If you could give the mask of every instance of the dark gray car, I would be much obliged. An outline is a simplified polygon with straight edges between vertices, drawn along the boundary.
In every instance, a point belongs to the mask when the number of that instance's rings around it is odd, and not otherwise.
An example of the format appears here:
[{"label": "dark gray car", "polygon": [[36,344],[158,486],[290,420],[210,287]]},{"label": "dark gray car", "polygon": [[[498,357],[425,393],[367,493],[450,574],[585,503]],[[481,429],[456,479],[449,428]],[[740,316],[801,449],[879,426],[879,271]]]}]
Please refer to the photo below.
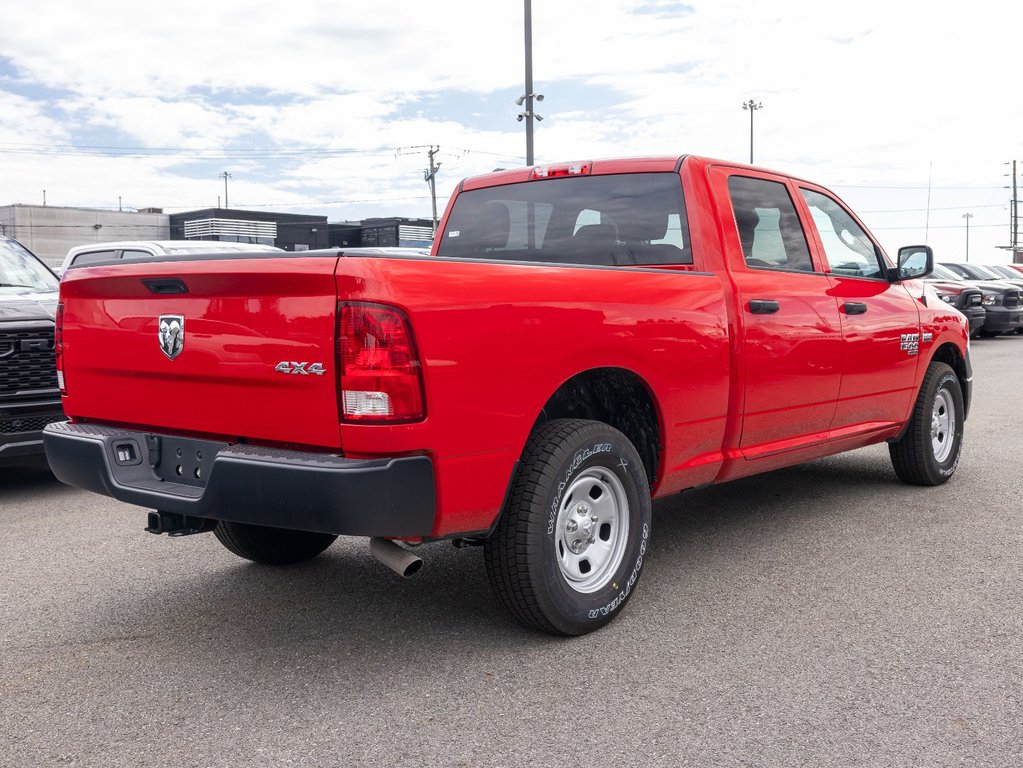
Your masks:
[{"label": "dark gray car", "polygon": [[44,460],[41,431],[46,424],[63,418],[60,394],[57,382],[54,351],[54,322],[59,283],[55,274],[39,259],[15,240],[0,236],[0,466]]}]

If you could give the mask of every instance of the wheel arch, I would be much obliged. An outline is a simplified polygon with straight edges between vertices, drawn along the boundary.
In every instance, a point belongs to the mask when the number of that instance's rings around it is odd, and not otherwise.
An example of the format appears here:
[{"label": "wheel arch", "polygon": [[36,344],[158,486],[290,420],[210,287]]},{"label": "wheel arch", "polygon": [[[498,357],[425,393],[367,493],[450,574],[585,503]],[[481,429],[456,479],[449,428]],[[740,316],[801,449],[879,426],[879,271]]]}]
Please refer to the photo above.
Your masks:
[{"label": "wheel arch", "polygon": [[955,373],[960,385],[964,403],[964,420],[968,415],[969,411],[972,377],[972,372],[969,365],[968,352],[964,355],[957,345],[951,342],[945,342],[936,348],[929,362],[939,361],[949,365]]},{"label": "wheel arch", "polygon": [[584,371],[576,374],[561,384],[544,405],[532,426],[531,432],[544,423],[555,419],[576,418],[603,422],[619,430],[630,440],[642,459],[651,490],[660,475],[660,464],[663,454],[663,431],[660,410],[650,387],[642,377],[628,369],[616,367],[603,367]]}]

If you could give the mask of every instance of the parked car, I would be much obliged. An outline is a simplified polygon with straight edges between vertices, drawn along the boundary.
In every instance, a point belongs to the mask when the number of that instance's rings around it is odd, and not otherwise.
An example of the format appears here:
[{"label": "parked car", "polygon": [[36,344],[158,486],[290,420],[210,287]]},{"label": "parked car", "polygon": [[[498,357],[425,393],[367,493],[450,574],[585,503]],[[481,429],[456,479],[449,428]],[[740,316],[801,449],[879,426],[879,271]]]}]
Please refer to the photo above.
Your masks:
[{"label": "parked car", "polygon": [[203,253],[264,252],[283,252],[283,250],[274,246],[262,244],[241,243],[226,241],[179,240],[167,241],[122,241],[88,244],[71,248],[66,255],[58,271],[61,276],[69,267],[116,260],[129,260],[150,259],[163,256],[177,256]]},{"label": "parked car", "polygon": [[54,319],[58,296],[59,280],[46,264],[14,239],[0,237],[0,465],[36,462],[43,458],[42,430],[49,423],[63,418],[54,354]]},{"label": "parked car", "polygon": [[68,421],[46,428],[47,451],[56,475],[65,482],[148,508],[149,532],[173,535],[212,533],[232,554],[277,566],[316,557],[340,535],[369,537],[370,552],[402,576],[422,564],[410,547],[435,539],[479,546],[494,593],[518,620],[544,632],[581,636],[621,614],[651,553],[651,499],[870,445],[887,443],[895,474],[910,485],[939,486],[957,471],[972,384],[967,319],[920,282],[934,264],[928,245],[905,246],[891,259],[841,199],[812,181],[742,164],[677,155],[524,167],[467,179],[456,187],[430,254],[332,250],[237,259],[191,257],[69,270],[61,285],[60,347]]},{"label": "parked car", "polygon": [[1023,291],[1009,283],[998,280],[986,280],[969,277],[965,270],[956,269],[957,264],[935,264],[932,276],[948,281],[966,283],[983,291],[982,304],[985,310],[985,321],[979,335],[989,338],[1007,333],[1015,333],[1023,324]]},{"label": "parked car", "polygon": [[1016,281],[1023,281],[1023,266],[1019,265],[989,265],[984,266],[989,270],[994,272],[1005,279]]},{"label": "parked car", "polygon": [[953,306],[968,318],[971,339],[977,337],[983,328],[986,317],[986,311],[983,305],[984,294],[982,290],[960,279],[954,279],[942,278],[933,273],[924,279],[932,286],[940,299]]}]

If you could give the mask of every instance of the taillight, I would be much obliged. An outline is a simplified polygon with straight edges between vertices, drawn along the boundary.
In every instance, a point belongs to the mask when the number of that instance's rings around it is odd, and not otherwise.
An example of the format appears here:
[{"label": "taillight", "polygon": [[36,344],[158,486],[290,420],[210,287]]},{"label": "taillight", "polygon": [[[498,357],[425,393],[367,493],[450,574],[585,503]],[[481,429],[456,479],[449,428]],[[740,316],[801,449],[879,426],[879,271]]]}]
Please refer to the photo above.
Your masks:
[{"label": "taillight", "polygon": [[355,303],[340,303],[338,309],[339,319],[338,354],[340,398],[342,421],[368,423],[415,421],[423,419],[425,415],[421,367],[408,320],[400,310],[379,304]]},{"label": "taillight", "polygon": [[57,380],[60,391],[63,396],[67,394],[65,383],[63,365],[63,323],[64,307],[62,303],[58,303],[55,316],[54,341],[54,348]]}]

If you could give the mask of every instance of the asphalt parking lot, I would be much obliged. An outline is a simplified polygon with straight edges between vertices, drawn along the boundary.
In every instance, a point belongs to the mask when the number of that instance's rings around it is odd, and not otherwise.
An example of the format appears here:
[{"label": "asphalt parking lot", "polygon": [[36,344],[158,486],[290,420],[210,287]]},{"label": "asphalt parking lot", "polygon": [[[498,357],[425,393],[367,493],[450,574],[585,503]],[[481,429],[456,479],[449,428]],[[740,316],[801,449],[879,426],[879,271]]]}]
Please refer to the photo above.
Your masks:
[{"label": "asphalt parking lot", "polygon": [[423,548],[426,566],[418,577],[402,581],[371,559],[365,540],[342,539],[317,560],[278,571],[234,558],[210,535],[173,539],[145,534],[142,510],[60,485],[43,471],[0,470],[0,766],[20,766],[1017,766],[1023,763],[1023,576],[1019,570],[1023,541],[1023,336],[974,342],[975,393],[962,463],[952,483],[936,489],[909,488],[896,481],[884,445],[677,497],[655,504],[652,550],[638,592],[620,619],[594,635],[568,640],[539,635],[515,625],[489,593],[481,553],[436,543]]}]

